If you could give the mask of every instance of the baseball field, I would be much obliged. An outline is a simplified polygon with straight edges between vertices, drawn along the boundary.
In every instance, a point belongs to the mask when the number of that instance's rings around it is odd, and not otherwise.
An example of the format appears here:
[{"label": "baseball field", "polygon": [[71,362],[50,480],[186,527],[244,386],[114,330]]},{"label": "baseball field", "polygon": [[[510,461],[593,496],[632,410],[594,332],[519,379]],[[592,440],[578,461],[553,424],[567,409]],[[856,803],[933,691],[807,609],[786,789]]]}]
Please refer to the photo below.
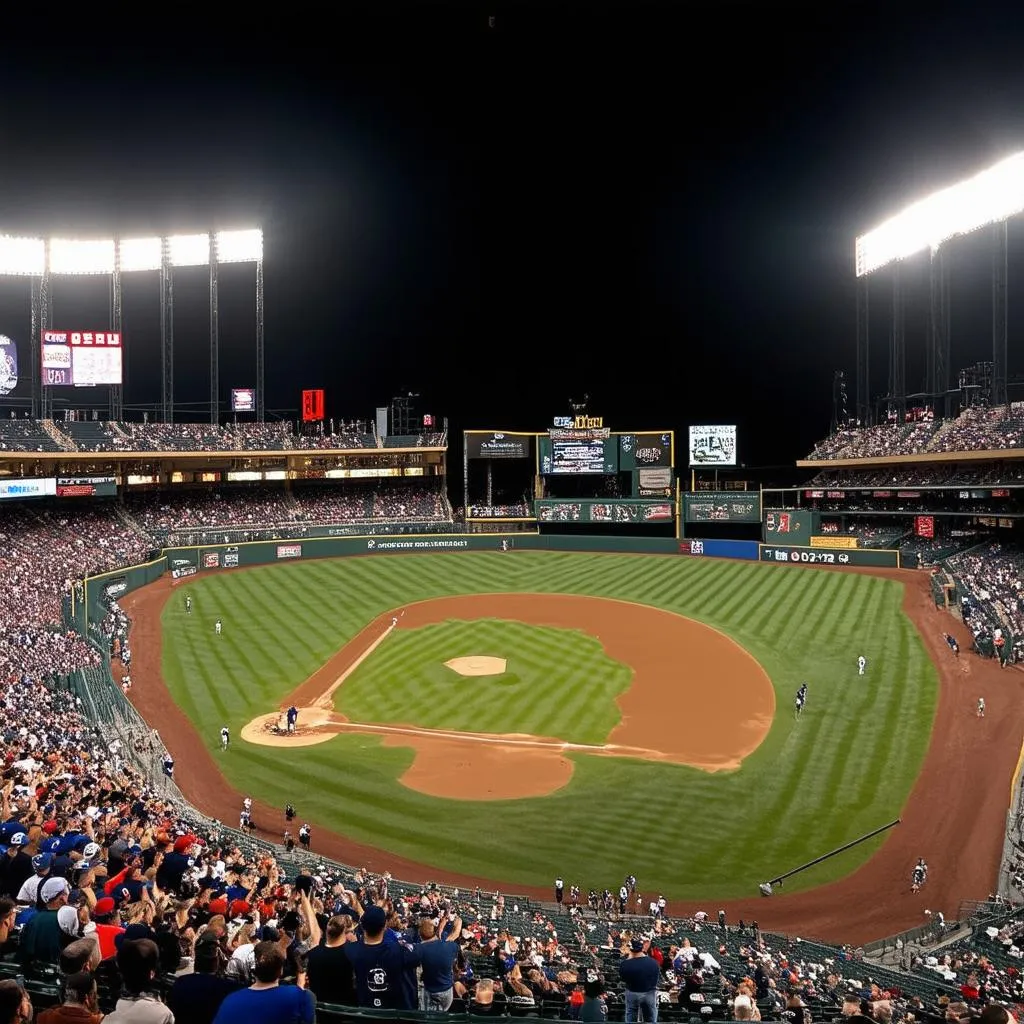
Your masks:
[{"label": "baseball field", "polygon": [[[972,732],[970,664],[939,665],[964,703],[939,715],[938,622],[923,635],[912,619],[924,616],[926,596],[911,573],[875,575],[666,557],[536,552],[368,557],[280,564],[152,585],[125,600],[139,631],[132,698],[175,753],[182,787],[203,808],[233,822],[242,792],[256,798],[256,824],[279,836],[287,801],[314,826],[314,849],[426,877],[490,881],[512,891],[547,892],[554,876],[601,890],[633,872],[644,892],[687,903],[749,901],[762,882],[901,816],[905,825],[795,877],[772,909],[841,888],[883,864],[899,897],[917,849],[934,866],[943,859],[927,829],[914,823],[924,764],[936,755],[932,723],[957,760],[983,738]],[[290,703],[301,709],[293,736],[270,731]],[[1016,761],[1017,748],[1008,742],[1013,723],[989,762]],[[801,681],[809,683],[808,705],[798,719],[792,697]],[[219,729],[226,722],[234,735],[229,751],[220,751]],[[990,854],[976,843],[978,862],[991,874]],[[969,801],[979,815],[987,799],[979,793]],[[868,658],[867,673],[857,675],[859,654]]]}]

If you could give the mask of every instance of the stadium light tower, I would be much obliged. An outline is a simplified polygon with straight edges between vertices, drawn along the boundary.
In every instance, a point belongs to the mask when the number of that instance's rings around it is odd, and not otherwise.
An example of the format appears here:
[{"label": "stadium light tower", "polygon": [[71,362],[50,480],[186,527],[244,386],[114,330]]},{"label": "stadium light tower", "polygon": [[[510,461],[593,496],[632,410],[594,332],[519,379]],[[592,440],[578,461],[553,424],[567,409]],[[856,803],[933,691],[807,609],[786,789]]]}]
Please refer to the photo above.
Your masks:
[{"label": "stadium light tower", "polygon": [[[160,287],[161,389],[161,416],[167,422],[174,421],[173,356],[174,269],[184,267],[210,267],[210,406],[212,423],[219,421],[219,319],[218,268],[221,263],[256,263],[256,415],[262,421],[265,412],[264,361],[263,231],[259,228],[239,230],[131,238],[81,239],[64,237],[42,238],[0,235],[0,275],[30,278],[31,306],[30,372],[32,416],[52,418],[53,389],[41,385],[41,332],[53,329],[53,278],[65,276],[101,276],[109,278],[111,293],[111,329],[121,334],[123,327],[121,280],[124,273],[158,272]],[[110,385],[109,414],[113,420],[123,417],[123,382]]]},{"label": "stadium light tower", "polygon": [[925,250],[931,253],[928,373],[927,387],[934,397],[944,396],[949,390],[950,355],[948,263],[942,253],[948,241],[992,225],[994,246],[992,287],[993,307],[993,383],[990,398],[994,405],[1007,402],[1007,221],[1024,210],[1024,151],[1010,156],[969,179],[946,188],[912,204],[877,227],[855,239],[855,264],[858,288],[856,407],[858,419],[866,419],[870,409],[868,348],[868,277],[875,272],[896,263],[893,296],[893,325],[890,341],[890,399],[900,405],[906,400],[903,367],[902,292],[898,263]]}]

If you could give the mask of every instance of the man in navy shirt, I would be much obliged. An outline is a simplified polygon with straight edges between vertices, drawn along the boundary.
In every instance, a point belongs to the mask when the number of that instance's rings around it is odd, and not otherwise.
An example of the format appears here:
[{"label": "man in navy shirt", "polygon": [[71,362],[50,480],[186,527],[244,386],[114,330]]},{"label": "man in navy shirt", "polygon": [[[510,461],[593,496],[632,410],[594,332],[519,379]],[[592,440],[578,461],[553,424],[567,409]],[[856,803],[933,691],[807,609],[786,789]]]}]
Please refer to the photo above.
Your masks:
[{"label": "man in navy shirt", "polygon": [[635,938],[631,941],[630,954],[620,962],[620,974],[625,986],[625,1021],[629,1024],[635,1024],[638,1020],[638,1010],[642,1015],[642,1020],[647,1024],[656,1024],[658,1011],[657,996],[657,988],[660,977],[660,969],[658,963],[644,952],[645,941],[639,938]]},{"label": "man in navy shirt", "polygon": [[386,914],[382,907],[370,906],[361,917],[362,939],[355,943],[348,943],[343,947],[353,969],[359,1005],[366,1008],[410,1010],[416,1007],[415,975],[410,970],[421,962],[420,946],[410,947],[400,942],[386,939]]},{"label": "man in navy shirt", "polygon": [[459,953],[459,947],[456,942],[461,932],[461,919],[456,918],[448,941],[441,940],[437,933],[436,925],[432,919],[423,919],[419,925],[420,943],[417,947],[422,957],[422,986],[420,1009],[424,1011],[447,1012],[453,1003],[453,965]]}]

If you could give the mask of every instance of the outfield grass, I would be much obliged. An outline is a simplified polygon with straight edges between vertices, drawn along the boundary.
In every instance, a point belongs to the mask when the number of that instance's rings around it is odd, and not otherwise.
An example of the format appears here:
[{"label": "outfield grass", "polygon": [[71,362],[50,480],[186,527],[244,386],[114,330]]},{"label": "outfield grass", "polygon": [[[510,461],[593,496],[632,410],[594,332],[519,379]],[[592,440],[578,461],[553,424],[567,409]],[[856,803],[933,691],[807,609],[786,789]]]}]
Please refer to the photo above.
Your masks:
[{"label": "outfield grass", "polygon": [[[863,575],[715,560],[544,552],[480,552],[298,562],[200,578],[177,591],[164,610],[163,670],[169,686],[234,785],[280,806],[291,800],[309,820],[428,864],[515,883],[547,885],[558,873],[585,888],[611,886],[632,871],[645,891],[660,890],[672,898],[710,899],[755,895],[757,884],[899,816],[928,746],[937,695],[936,673],[911,622],[901,613],[902,585]],[[569,785],[548,798],[493,803],[441,800],[409,790],[396,781],[412,760],[409,749],[384,747],[378,737],[348,734],[317,746],[286,751],[236,742],[226,756],[218,753],[218,728],[226,720],[236,733],[252,718],[269,710],[379,613],[414,601],[445,595],[503,591],[561,592],[613,597],[663,607],[708,623],[735,638],[761,662],[777,689],[779,712],[766,739],[737,772],[713,775],[682,766],[574,754],[575,772]],[[852,871],[878,848],[879,838],[796,877],[792,889],[815,887]],[[791,713],[793,692],[802,679],[809,682],[809,703],[799,723]],[[664,708],[687,729],[684,693]],[[183,590],[195,599],[193,616],[185,617]],[[868,658],[868,674],[857,677],[857,655]],[[224,618],[224,636],[212,634],[216,617]]]},{"label": "outfield grass", "polygon": [[[381,646],[348,677],[335,695],[335,707],[354,722],[404,724],[466,732],[519,733],[552,737],[581,744],[602,744],[621,718],[614,699],[629,687],[633,670],[607,656],[596,638],[583,632],[500,620],[451,621],[390,634]],[[476,655],[507,658],[505,674],[485,677],[464,677],[444,665],[449,659]]]}]

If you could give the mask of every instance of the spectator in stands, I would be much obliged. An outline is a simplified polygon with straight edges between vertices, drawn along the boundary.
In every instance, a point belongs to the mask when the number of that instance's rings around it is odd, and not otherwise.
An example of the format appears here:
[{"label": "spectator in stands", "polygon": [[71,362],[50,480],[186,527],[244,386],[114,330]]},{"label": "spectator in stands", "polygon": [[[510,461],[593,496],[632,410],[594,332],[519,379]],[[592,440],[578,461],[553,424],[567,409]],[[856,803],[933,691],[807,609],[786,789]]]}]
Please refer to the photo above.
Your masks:
[{"label": "spectator in stands", "polygon": [[14,979],[0,980],[0,1024],[30,1024],[33,1018],[33,1008],[29,995]]},{"label": "spectator in stands", "polygon": [[64,999],[62,1004],[40,1013],[37,1018],[37,1024],[99,1024],[104,1016],[99,1010],[96,977],[88,971],[82,971],[65,978],[63,982]]},{"label": "spectator in stands", "polygon": [[642,1019],[647,1024],[656,1024],[658,1011],[657,989],[660,978],[660,970],[656,961],[648,955],[649,941],[636,937],[631,940],[629,953],[620,963],[619,973],[625,986],[625,1019],[628,1024]]},{"label": "spectator in stands", "polygon": [[286,961],[285,955],[275,942],[264,941],[256,945],[254,955],[254,982],[248,988],[232,993],[225,998],[214,1020],[214,1024],[278,1024],[284,1020],[298,1024],[313,1024],[315,1012],[315,1001],[312,993],[296,986],[281,986],[280,982]]},{"label": "spectator in stands", "polygon": [[223,961],[215,932],[204,932],[205,941],[195,943],[193,973],[185,974],[177,978],[168,994],[167,1003],[176,1020],[193,1024],[211,1024],[226,997],[239,989],[235,983],[219,974]]},{"label": "spectator in stands", "polygon": [[409,976],[409,969],[421,963],[421,952],[418,947],[412,947],[396,942],[385,942],[387,915],[383,907],[373,905],[366,909],[361,917],[362,937],[360,941],[346,944],[344,948],[354,971],[356,988],[360,1006],[377,1009],[414,1009],[416,1004],[415,980]]},{"label": "spectator in stands", "polygon": [[174,1024],[175,1018],[169,1009],[159,999],[154,990],[160,966],[158,948],[155,942],[148,938],[130,939],[126,937],[119,948],[116,959],[124,994],[118,999],[115,1011],[105,1018],[105,1024]]},{"label": "spectator in stands", "polygon": [[327,924],[325,944],[312,949],[308,955],[306,964],[307,985],[318,1001],[336,1005],[354,1005],[356,1001],[352,967],[345,953],[344,947],[350,936],[354,939],[354,932],[350,931],[352,919],[348,914],[338,914],[331,917]]}]

